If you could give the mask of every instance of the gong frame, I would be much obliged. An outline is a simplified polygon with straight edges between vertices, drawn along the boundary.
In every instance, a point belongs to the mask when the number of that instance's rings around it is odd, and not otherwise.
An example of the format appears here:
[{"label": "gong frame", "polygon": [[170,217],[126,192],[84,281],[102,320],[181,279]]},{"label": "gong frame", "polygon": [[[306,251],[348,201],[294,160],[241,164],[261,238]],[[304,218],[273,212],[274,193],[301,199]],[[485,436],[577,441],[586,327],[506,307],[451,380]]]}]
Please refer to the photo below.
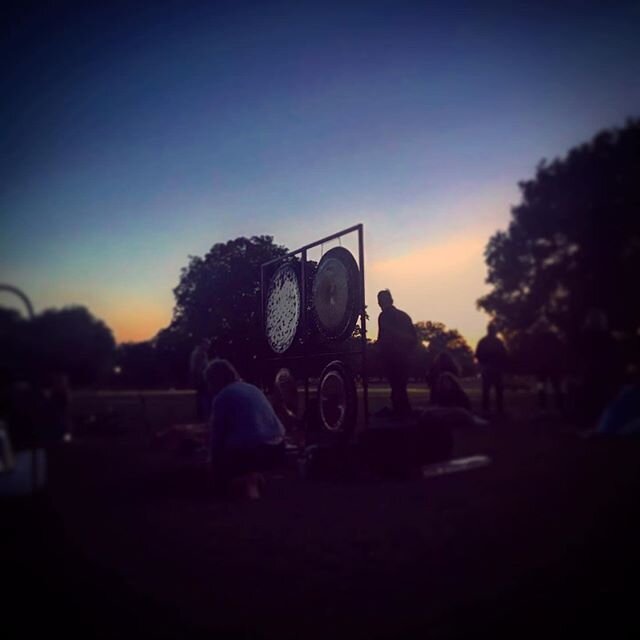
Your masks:
[{"label": "gong frame", "polygon": [[[367,336],[365,294],[364,246],[364,224],[359,223],[296,249],[282,256],[261,264],[260,285],[260,322],[261,332],[266,344],[265,331],[265,300],[268,283],[266,276],[268,270],[276,271],[279,266],[292,258],[300,258],[300,283],[301,303],[300,330],[302,340],[293,353],[288,353],[292,348],[281,354],[273,353],[265,343],[264,354],[260,358],[262,364],[260,371],[262,386],[266,386],[264,376],[267,363],[271,364],[292,365],[302,362],[304,374],[305,412],[309,404],[309,369],[318,368],[318,377],[327,359],[346,355],[359,357],[360,365],[357,372],[361,374],[363,394],[364,429],[368,427],[369,414],[368,409],[368,381],[366,355]],[[307,291],[307,252],[326,243],[357,232],[358,242],[358,254],[357,258],[360,281],[360,295],[358,315],[360,325],[359,350],[348,351],[340,348],[341,343],[333,345],[330,341],[318,350],[308,338],[308,297],[311,293]],[[317,361],[320,365],[312,366]]]}]

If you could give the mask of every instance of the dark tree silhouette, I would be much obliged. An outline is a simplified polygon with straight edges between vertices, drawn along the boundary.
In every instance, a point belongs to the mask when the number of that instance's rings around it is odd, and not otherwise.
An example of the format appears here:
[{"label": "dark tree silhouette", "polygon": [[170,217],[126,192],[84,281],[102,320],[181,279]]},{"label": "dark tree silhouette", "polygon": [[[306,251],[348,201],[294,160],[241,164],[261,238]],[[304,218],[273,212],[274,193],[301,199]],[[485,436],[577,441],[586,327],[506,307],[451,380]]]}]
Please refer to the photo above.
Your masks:
[{"label": "dark tree silhouette", "polygon": [[469,376],[475,373],[476,369],[473,352],[463,336],[455,329],[448,329],[442,322],[422,321],[414,324],[417,334],[422,346],[418,357],[419,361],[418,365],[424,374],[430,367],[438,353],[448,350],[460,368],[461,376]]},{"label": "dark tree silhouette", "polygon": [[487,282],[493,286],[493,291],[478,300],[478,306],[493,315],[507,334],[527,330],[542,318],[570,342],[576,335],[590,307],[606,311],[612,329],[631,338],[640,325],[640,298],[637,294],[640,257],[640,120],[630,120],[624,128],[601,132],[592,141],[571,150],[565,158],[548,164],[544,160],[539,164],[535,179],[519,183],[523,201],[512,209],[512,220],[507,231],[500,231],[491,237],[485,251],[488,273]]},{"label": "dark tree silhouette", "polygon": [[274,244],[272,236],[256,236],[249,238],[243,237],[214,245],[204,257],[191,256],[187,267],[183,268],[178,286],[174,289],[175,303],[172,323],[160,332],[155,341],[159,356],[171,371],[171,377],[179,383],[186,384],[188,357],[193,346],[204,337],[212,338],[211,354],[231,359],[243,376],[251,377],[253,359],[258,352],[261,339],[259,319],[260,307],[260,264],[287,253],[287,248]]},{"label": "dark tree silhouette", "polygon": [[35,379],[52,372],[62,372],[68,374],[73,385],[80,386],[92,384],[106,379],[111,371],[115,350],[115,342],[111,331],[106,324],[92,315],[89,310],[81,306],[72,306],[59,309],[49,309],[36,316],[31,322],[9,311],[2,309],[0,339],[3,365],[15,376],[22,378]]},{"label": "dark tree silhouette", "polygon": [[136,343],[132,342],[120,344],[117,349],[116,357],[117,373],[114,377],[114,383],[118,386],[126,388],[150,388],[163,386],[167,381],[166,372],[159,357],[157,348],[153,341],[144,341]]},{"label": "dark tree silhouette", "polygon": [[0,367],[2,371],[2,378],[26,379],[31,377],[33,369],[33,359],[34,355],[28,331],[28,324],[18,311],[11,309],[0,307]]},{"label": "dark tree silhouette", "polygon": [[102,381],[110,374],[115,354],[115,341],[112,333],[106,324],[92,315],[88,309],[82,306],[70,306],[58,310],[50,309],[36,316],[32,322],[33,344],[38,346],[45,368],[66,372],[70,377],[72,383],[78,385],[91,384]]}]

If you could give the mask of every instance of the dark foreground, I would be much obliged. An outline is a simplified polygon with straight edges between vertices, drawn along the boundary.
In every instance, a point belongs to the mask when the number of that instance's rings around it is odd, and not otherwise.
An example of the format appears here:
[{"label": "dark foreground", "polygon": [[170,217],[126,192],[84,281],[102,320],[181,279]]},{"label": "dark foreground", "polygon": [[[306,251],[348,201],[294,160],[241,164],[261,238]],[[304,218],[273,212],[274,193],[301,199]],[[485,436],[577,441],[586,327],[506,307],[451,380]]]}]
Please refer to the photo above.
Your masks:
[{"label": "dark foreground", "polygon": [[212,498],[202,468],[135,435],[80,439],[51,454],[49,491],[36,501],[2,504],[2,545],[3,621],[17,631],[5,637],[81,637],[262,637],[437,638],[483,636],[552,638],[585,632],[610,637],[639,637],[634,598],[638,579],[640,528],[636,515],[640,485],[640,443],[636,441],[591,441],[519,421],[478,433],[457,433],[457,454],[488,453],[494,459],[491,466],[462,474],[429,479],[383,480],[370,477],[348,482],[303,482],[293,473],[270,482],[262,501],[226,503]]}]

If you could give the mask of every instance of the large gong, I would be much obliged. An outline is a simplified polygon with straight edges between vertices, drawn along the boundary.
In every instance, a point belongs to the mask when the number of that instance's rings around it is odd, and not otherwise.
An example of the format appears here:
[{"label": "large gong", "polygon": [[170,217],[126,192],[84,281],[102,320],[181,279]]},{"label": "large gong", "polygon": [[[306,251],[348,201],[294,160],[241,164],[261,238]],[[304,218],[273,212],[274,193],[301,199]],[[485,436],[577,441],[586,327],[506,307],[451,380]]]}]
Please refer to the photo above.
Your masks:
[{"label": "large gong", "polygon": [[300,323],[301,313],[301,297],[298,277],[295,268],[290,264],[284,264],[277,269],[270,281],[265,304],[265,332],[268,344],[275,353],[282,354],[290,348],[295,338]]},{"label": "large gong", "polygon": [[319,332],[325,339],[337,341],[345,340],[352,335],[360,311],[361,297],[359,268],[353,256],[346,248],[336,247],[328,251],[321,259],[314,278],[312,290],[312,306],[316,325]]}]

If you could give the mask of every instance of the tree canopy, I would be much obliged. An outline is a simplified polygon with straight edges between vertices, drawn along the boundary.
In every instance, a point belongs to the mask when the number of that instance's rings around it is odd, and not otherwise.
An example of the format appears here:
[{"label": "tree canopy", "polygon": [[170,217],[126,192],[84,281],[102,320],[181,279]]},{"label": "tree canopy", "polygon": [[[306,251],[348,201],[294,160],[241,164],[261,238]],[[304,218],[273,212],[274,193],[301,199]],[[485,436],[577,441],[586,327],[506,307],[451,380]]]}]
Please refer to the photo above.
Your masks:
[{"label": "tree canopy", "polygon": [[188,265],[182,269],[179,285],[174,289],[175,305],[171,324],[160,332],[156,339],[156,348],[171,370],[171,378],[186,382],[189,351],[204,337],[212,339],[212,354],[232,360],[242,374],[249,377],[252,362],[259,349],[261,339],[260,328],[260,265],[287,252],[287,248],[274,244],[272,236],[254,236],[250,238],[243,237],[215,244],[204,257],[190,256]]},{"label": "tree canopy", "polygon": [[495,317],[502,329],[513,332],[530,329],[537,321],[543,320],[561,335],[570,339],[576,335],[589,309],[598,308],[607,314],[611,328],[627,336],[634,335],[640,325],[640,298],[637,294],[640,263],[640,120],[629,120],[625,127],[601,132],[589,142],[571,150],[565,158],[538,164],[535,178],[519,183],[522,201],[510,211],[512,219],[507,230],[498,232],[491,237],[485,251],[488,274],[487,281],[494,289],[478,301],[478,306]]},{"label": "tree canopy", "polygon": [[2,365],[19,378],[34,379],[53,372],[67,373],[74,385],[87,385],[103,380],[110,374],[115,350],[115,342],[111,331],[104,322],[94,317],[88,309],[82,306],[71,306],[60,309],[47,309],[29,321],[24,319],[19,314],[7,309],[0,309],[0,348]]},{"label": "tree canopy", "polygon": [[417,335],[424,348],[421,364],[425,371],[429,368],[438,354],[444,351],[448,351],[458,365],[462,376],[469,376],[474,374],[476,370],[473,352],[463,336],[455,329],[449,329],[442,322],[422,321],[414,324]]}]

